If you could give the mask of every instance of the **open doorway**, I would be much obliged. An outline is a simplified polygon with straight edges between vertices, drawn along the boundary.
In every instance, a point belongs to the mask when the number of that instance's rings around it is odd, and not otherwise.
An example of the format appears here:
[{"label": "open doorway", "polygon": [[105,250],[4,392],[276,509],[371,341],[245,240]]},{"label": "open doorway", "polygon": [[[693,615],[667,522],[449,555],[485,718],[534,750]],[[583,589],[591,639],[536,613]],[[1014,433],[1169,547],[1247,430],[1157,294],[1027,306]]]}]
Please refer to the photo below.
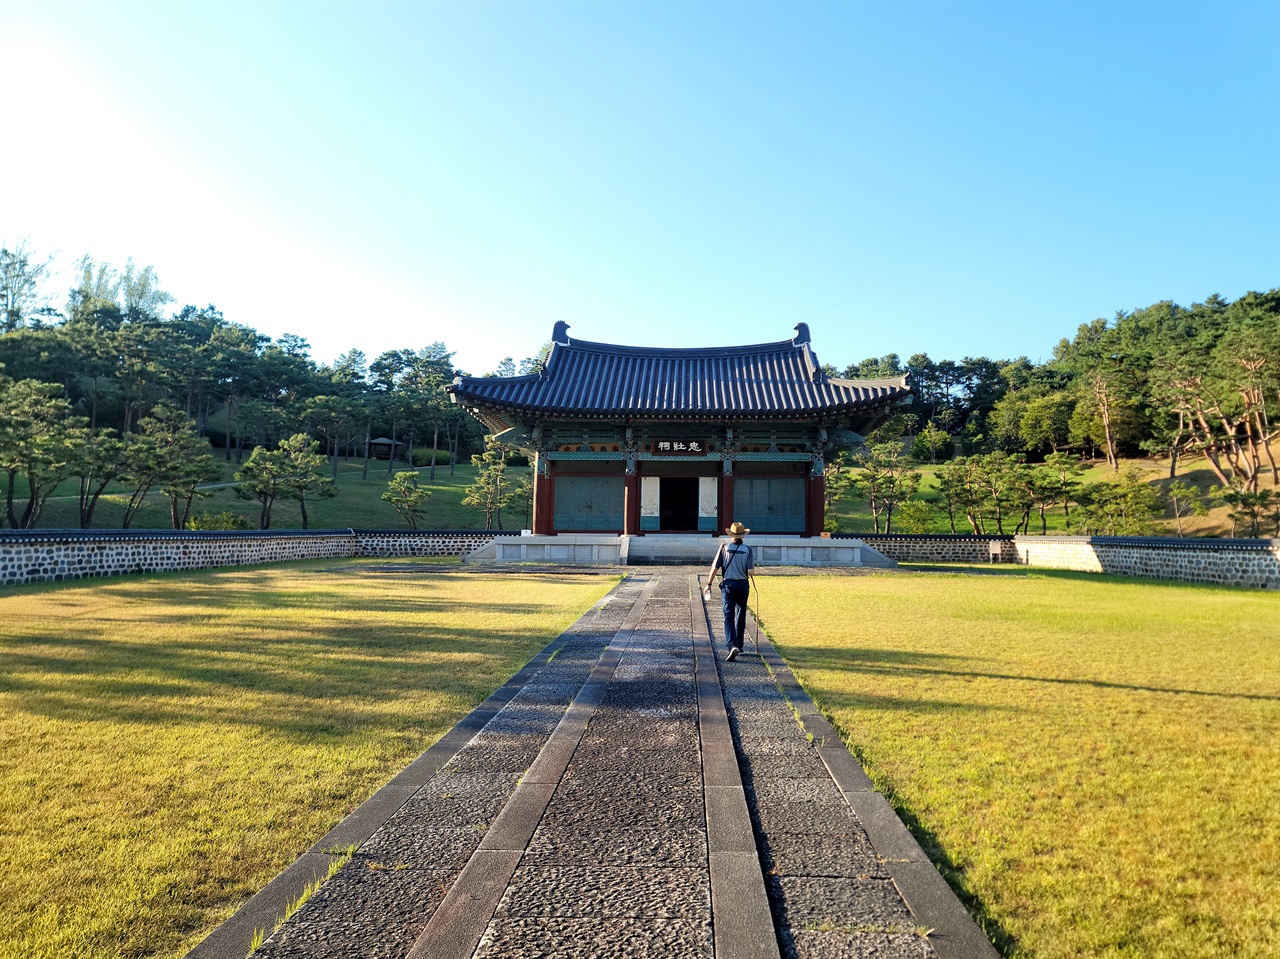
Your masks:
[{"label": "open doorway", "polygon": [[697,477],[662,477],[660,491],[660,529],[664,531],[698,531],[698,504],[699,482]]}]

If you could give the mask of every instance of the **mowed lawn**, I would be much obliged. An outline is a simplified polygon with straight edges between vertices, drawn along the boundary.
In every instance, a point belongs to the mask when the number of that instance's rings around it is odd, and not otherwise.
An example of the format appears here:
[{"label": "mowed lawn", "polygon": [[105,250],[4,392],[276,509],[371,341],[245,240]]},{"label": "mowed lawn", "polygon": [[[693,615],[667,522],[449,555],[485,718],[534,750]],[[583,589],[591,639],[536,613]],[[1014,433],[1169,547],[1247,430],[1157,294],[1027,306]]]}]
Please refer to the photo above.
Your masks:
[{"label": "mowed lawn", "polygon": [[339,561],[11,589],[0,592],[0,958],[179,956],[490,693],[615,584],[604,576],[478,575],[422,564],[421,571],[379,573],[377,562]]},{"label": "mowed lawn", "polygon": [[1066,957],[1272,957],[1280,955],[1280,595],[1016,568],[1007,575],[896,573],[851,577],[760,577],[762,620],[780,651],[948,876],[965,894],[1004,956],[1043,959]]}]

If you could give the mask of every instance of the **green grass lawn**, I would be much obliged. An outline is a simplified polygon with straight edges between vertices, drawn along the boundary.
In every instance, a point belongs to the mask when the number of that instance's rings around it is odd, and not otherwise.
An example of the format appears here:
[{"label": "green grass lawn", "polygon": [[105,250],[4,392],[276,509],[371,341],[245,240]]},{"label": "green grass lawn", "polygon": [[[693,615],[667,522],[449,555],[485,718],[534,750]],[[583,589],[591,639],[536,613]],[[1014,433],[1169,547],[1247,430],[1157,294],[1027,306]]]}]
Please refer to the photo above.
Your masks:
[{"label": "green grass lawn", "polygon": [[331,560],[281,566],[8,589],[0,598],[0,958],[179,956],[449,728],[613,585],[613,578],[507,574],[499,580],[424,565],[423,572],[378,573],[377,563]]},{"label": "green grass lawn", "polygon": [[[340,462],[336,497],[307,504],[311,528],[406,529],[406,524],[389,504],[381,500],[389,480],[385,460],[371,462],[367,479],[363,479],[360,461]],[[475,481],[476,467],[460,463],[451,477],[448,466],[437,466],[435,482],[430,480],[428,468],[418,469],[420,485],[432,490],[422,528],[435,529],[484,529],[484,515],[478,508],[461,505],[466,488]],[[77,480],[64,483],[49,500],[39,525],[51,528],[79,528]],[[211,489],[193,505],[192,513],[229,511],[246,517],[256,529],[259,518],[259,503],[238,498],[229,486]],[[113,488],[101,498],[94,514],[94,528],[120,528],[129,493]],[[168,500],[158,492],[150,493],[132,525],[138,529],[171,529]],[[272,529],[301,528],[301,514],[296,503],[278,500],[272,511]],[[503,510],[502,524],[505,529],[527,528],[528,518],[523,507]],[[234,463],[226,464],[219,458],[224,474],[219,483],[232,484],[237,467]],[[528,472],[527,468],[512,467],[509,474],[514,482]],[[402,463],[395,463],[394,472],[409,469]]]},{"label": "green grass lawn", "polygon": [[1094,575],[1007,568],[998,576],[929,573],[834,577],[767,577],[760,582],[764,624],[788,662],[948,877],[969,901],[1004,955],[1012,957],[1152,957],[1188,959],[1280,956],[1280,595],[1129,580]]}]

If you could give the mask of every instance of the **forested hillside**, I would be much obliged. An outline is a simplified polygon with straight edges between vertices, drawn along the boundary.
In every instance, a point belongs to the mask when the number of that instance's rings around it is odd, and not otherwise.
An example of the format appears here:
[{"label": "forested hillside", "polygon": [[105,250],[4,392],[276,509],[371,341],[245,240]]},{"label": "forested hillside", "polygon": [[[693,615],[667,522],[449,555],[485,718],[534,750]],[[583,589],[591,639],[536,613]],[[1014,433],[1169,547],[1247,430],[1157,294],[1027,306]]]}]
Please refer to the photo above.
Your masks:
[{"label": "forested hillside", "polygon": [[[5,525],[21,528],[40,526],[50,494],[76,484],[80,526],[93,526],[97,502],[108,491],[127,494],[125,508],[110,511],[120,524],[130,526],[148,495],[168,498],[172,526],[188,524],[201,487],[236,481],[267,523],[271,511],[253,483],[299,503],[305,521],[308,499],[327,498],[341,482],[340,462],[358,461],[366,482],[370,457],[394,448],[405,461],[451,463],[485,453],[482,429],[443,392],[456,374],[452,351],[441,341],[386,352],[371,359],[355,347],[329,365],[314,362],[305,338],[290,333],[274,340],[208,306],[176,308],[151,269],[80,260],[74,286],[63,296],[48,287],[45,262],[22,245],[0,251],[0,365],[0,467],[6,477]],[[1191,514],[1217,505],[1230,511],[1232,528],[1259,534],[1280,523],[1275,414],[1280,398],[1280,289],[1227,301],[1215,296],[1187,307],[1167,301],[1084,324],[1043,363],[983,357],[936,361],[921,353],[903,363],[896,354],[826,370],[829,375],[872,377],[909,374],[918,394],[913,408],[858,454],[828,464],[830,510],[836,522],[858,503],[876,528],[1047,529],[1049,512],[1069,518],[1074,504],[1086,530],[1142,532],[1181,495]],[[1137,456],[1159,461],[1171,480],[1157,486],[1121,466]],[[1213,480],[1178,494],[1179,467],[1191,456]],[[1113,492],[1080,479],[1094,459],[1110,467]],[[538,355],[518,363],[506,359],[495,372],[502,376],[537,369]],[[225,463],[239,467],[228,480]]]}]

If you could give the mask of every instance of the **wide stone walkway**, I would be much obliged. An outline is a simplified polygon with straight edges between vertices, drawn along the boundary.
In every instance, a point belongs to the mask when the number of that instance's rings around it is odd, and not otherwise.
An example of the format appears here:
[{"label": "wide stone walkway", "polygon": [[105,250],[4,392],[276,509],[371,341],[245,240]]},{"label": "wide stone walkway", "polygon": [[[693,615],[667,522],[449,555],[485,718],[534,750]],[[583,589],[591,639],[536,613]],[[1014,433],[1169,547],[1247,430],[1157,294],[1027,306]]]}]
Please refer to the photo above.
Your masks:
[{"label": "wide stone walkway", "polygon": [[[337,828],[293,868],[293,886],[323,872],[332,857],[354,845],[354,854],[253,955],[271,959],[299,957],[718,957],[992,957],[995,952],[766,641],[757,656],[725,662],[717,602],[705,613],[696,569],[658,568],[633,573],[471,718],[451,734]],[[269,888],[189,955],[243,957],[245,931],[279,909]]]}]

